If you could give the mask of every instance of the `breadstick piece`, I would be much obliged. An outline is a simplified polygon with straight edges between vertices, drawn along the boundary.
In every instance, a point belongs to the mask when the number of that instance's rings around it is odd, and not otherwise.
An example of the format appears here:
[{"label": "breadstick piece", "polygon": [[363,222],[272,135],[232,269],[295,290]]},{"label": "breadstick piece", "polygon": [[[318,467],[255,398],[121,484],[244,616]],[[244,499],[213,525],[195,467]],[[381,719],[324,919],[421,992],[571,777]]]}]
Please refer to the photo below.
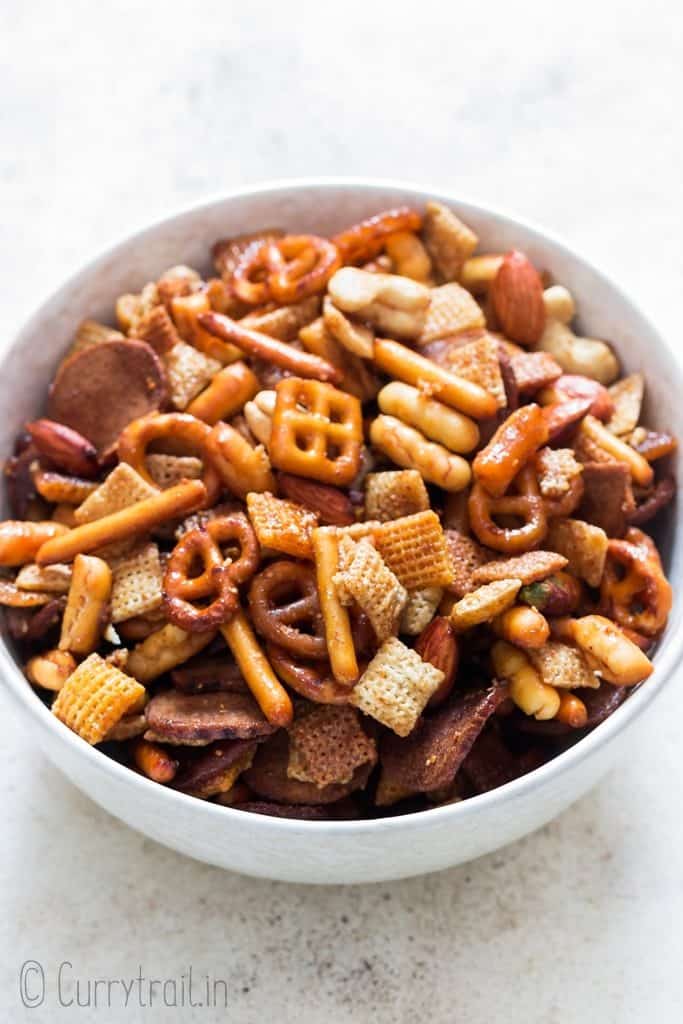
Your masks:
[{"label": "breadstick piece", "polygon": [[532,403],[521,407],[513,412],[498,428],[489,442],[477,455],[472,465],[473,473],[489,494],[495,497],[502,496],[516,475],[532,456],[548,439],[547,425],[541,409],[537,404]]},{"label": "breadstick piece", "polygon": [[497,408],[496,398],[476,383],[461,378],[404,345],[389,339],[376,339],[374,349],[374,362],[382,370],[392,377],[417,387],[446,404],[476,419],[482,419],[495,415]]},{"label": "breadstick piece", "polygon": [[106,622],[106,615],[112,588],[112,574],[109,565],[101,558],[80,554],[74,559],[72,578],[62,624],[59,646],[60,650],[85,655],[92,653],[97,647]]},{"label": "breadstick piece", "polygon": [[241,609],[230,621],[219,628],[247,684],[263,713],[270,723],[279,727],[286,727],[291,723],[293,716],[293,707],[290,697],[275,675],[273,670],[258,643],[249,622]]},{"label": "breadstick piece", "polygon": [[63,524],[51,521],[38,522],[18,520],[7,520],[0,523],[0,566],[19,566],[33,562],[37,553],[46,542],[52,539],[60,537],[68,532],[68,528]]},{"label": "breadstick piece", "polygon": [[654,477],[654,471],[644,457],[627,443],[613,434],[595,417],[591,415],[586,415],[583,420],[578,432],[591,440],[615,459],[627,465],[631,474],[634,483],[642,487],[647,487],[651,485]]},{"label": "breadstick piece", "polygon": [[215,374],[210,384],[188,406],[186,412],[212,426],[220,420],[229,419],[240,411],[243,407],[259,390],[259,379],[242,360],[225,367]]},{"label": "breadstick piece", "polygon": [[225,316],[217,313],[206,313],[199,317],[200,324],[212,334],[226,342],[234,344],[246,354],[271,363],[300,377],[311,378],[334,383],[340,383],[343,374],[339,369],[320,357],[299,350],[284,342],[245,327]]},{"label": "breadstick piece", "polygon": [[100,519],[79,526],[44,543],[36,555],[36,562],[40,565],[72,561],[76,555],[91,552],[103,546],[144,532],[170,519],[180,518],[202,507],[208,497],[204,483],[198,480],[184,482]]},{"label": "breadstick piece", "polygon": [[271,470],[270,461],[263,446],[252,447],[241,434],[227,423],[219,422],[213,428],[207,438],[204,446],[205,454],[217,472],[223,485],[238,497],[244,499],[249,492],[276,492],[276,482]]},{"label": "breadstick piece", "polygon": [[378,396],[378,401],[381,411],[397,418],[407,424],[414,427],[430,439],[443,445],[450,451],[458,453],[469,453],[479,444],[479,429],[476,423],[468,417],[423,394],[419,389],[398,381],[394,381],[383,387]]},{"label": "breadstick piece", "polygon": [[359,678],[359,672],[348,611],[341,603],[333,580],[339,569],[338,537],[335,527],[320,527],[312,532],[312,543],[316,567],[317,582],[321,609],[324,621],[326,640],[332,673],[337,681],[343,685],[353,686]]},{"label": "breadstick piece", "polygon": [[182,664],[209,644],[216,636],[215,630],[190,633],[171,623],[165,625],[151,633],[130,652],[126,667],[129,674],[133,676],[140,682],[145,683],[149,682],[178,665]]}]

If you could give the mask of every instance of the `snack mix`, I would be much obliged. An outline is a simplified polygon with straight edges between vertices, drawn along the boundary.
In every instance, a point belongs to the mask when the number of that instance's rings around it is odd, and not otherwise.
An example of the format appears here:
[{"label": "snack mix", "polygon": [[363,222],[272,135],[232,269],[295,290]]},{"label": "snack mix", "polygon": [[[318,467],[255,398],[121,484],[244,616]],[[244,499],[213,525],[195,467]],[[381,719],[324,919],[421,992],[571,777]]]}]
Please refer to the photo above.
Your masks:
[{"label": "snack mix", "polygon": [[116,328],[86,319],[51,382],[45,417],[26,424],[4,469],[12,518],[0,524],[0,598],[9,632],[28,679],[64,727],[151,780],[190,795],[255,813],[312,820],[366,818],[417,811],[481,794],[537,768],[603,722],[653,670],[648,656],[666,626],[672,596],[650,528],[676,491],[666,467],[677,441],[640,424],[645,381],[639,372],[623,376],[610,344],[575,333],[573,295],[520,252],[476,254],[478,237],[440,202],[429,202],[424,211],[402,208],[379,213],[329,239],[271,228],[219,241],[212,247],[213,277],[179,265],[116,302]]}]

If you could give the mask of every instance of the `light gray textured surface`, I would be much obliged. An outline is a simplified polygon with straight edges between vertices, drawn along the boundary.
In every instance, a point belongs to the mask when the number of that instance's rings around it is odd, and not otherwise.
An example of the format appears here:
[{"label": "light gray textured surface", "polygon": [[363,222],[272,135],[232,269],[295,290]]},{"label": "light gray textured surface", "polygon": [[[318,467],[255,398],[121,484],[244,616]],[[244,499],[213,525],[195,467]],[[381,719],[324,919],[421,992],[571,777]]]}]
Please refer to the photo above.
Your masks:
[{"label": "light gray textured surface", "polygon": [[[537,221],[557,232],[623,283],[670,337],[677,338],[679,323],[682,143],[674,101],[682,86],[683,15],[669,3],[574,4],[566,10],[532,4],[448,5],[424,2],[403,12],[400,4],[296,5],[205,3],[90,4],[4,1],[0,6],[0,264],[4,289],[0,328],[4,339],[63,276],[119,235],[186,202],[240,184],[291,174],[373,174],[436,182]],[[674,1022],[683,1016],[680,752],[677,695],[673,686],[652,711],[627,762],[600,787],[544,831],[477,863],[420,880],[362,888],[309,889],[247,880],[184,860],[127,830],[88,802],[43,762],[0,695],[6,730],[0,753],[5,836],[0,855],[0,1004],[11,1021],[103,1020],[286,1021],[528,1021]],[[140,1008],[134,994],[125,1008],[119,989],[98,1011],[60,1008],[54,982],[59,963],[69,960],[66,979],[150,977],[178,978],[187,968],[227,980],[229,1010]],[[29,957],[45,966],[49,992],[43,1009],[21,1010],[17,973]]]}]

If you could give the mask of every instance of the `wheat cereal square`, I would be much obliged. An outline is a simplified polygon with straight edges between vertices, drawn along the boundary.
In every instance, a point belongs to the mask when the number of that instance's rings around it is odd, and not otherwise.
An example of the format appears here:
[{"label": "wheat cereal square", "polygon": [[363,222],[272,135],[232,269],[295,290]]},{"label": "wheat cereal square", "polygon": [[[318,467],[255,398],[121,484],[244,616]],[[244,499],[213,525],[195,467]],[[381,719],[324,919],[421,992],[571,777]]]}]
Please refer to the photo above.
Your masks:
[{"label": "wheat cereal square", "polygon": [[184,410],[193,398],[208,385],[212,378],[221,368],[222,364],[204,354],[181,340],[168,352],[164,354],[163,359],[168,380],[172,404],[177,410]]},{"label": "wheat cereal square", "polygon": [[351,692],[350,703],[400,736],[407,736],[412,731],[429,699],[444,679],[443,673],[427,662],[423,661],[418,654],[395,638],[389,638],[381,647]]},{"label": "wheat cereal square", "polygon": [[411,636],[418,636],[432,620],[443,596],[443,589],[439,587],[430,587],[411,592],[408,596],[408,600],[401,615],[399,632]]},{"label": "wheat cereal square", "polygon": [[482,623],[487,622],[504,611],[512,605],[521,586],[521,580],[509,578],[489,583],[479,587],[459,600],[453,607],[450,617],[451,622],[457,631],[462,632]]},{"label": "wheat cereal square", "polygon": [[74,517],[78,524],[88,523],[126,508],[138,502],[151,497],[158,493],[157,489],[145,481],[128,463],[119,463],[93,493],[75,510]]},{"label": "wheat cereal square", "polygon": [[365,514],[368,519],[386,522],[429,509],[430,505],[429,496],[423,478],[417,470],[399,470],[368,474],[366,479],[365,498]]},{"label": "wheat cereal square", "polygon": [[163,574],[158,546],[153,543],[144,543],[122,558],[115,560],[112,567],[111,621],[115,624],[136,616],[146,614],[157,609],[161,605],[163,596]]},{"label": "wheat cereal square", "polygon": [[608,548],[608,536],[601,527],[576,519],[560,519],[551,522],[547,538],[547,544],[567,559],[569,572],[584,580],[591,586],[595,587],[599,586],[603,575]]},{"label": "wheat cereal square", "polygon": [[52,705],[52,711],[56,717],[91,745],[101,742],[124,715],[141,708],[146,694],[145,688],[138,682],[94,653],[84,660],[67,679]]},{"label": "wheat cereal square", "polygon": [[317,514],[293,502],[277,498],[269,492],[250,492],[246,499],[248,514],[261,547],[279,551],[299,558],[312,559],[313,553],[311,542],[312,531],[317,527],[319,522]]},{"label": "wheat cereal square", "polygon": [[146,456],[146,467],[152,479],[161,489],[166,489],[177,484],[186,479],[198,479],[202,476],[203,466],[202,461],[194,456],[182,456],[160,453],[151,453]]},{"label": "wheat cereal square", "polygon": [[453,579],[447,590],[460,599],[474,589],[475,585],[472,579],[474,572],[489,561],[491,557],[490,553],[475,540],[455,529],[447,529],[445,533],[446,542],[453,572]]},{"label": "wheat cereal square", "polygon": [[425,322],[417,342],[420,346],[461,332],[485,327],[485,316],[480,306],[468,291],[453,281],[431,290],[431,301],[427,310]]},{"label": "wheat cereal square", "polygon": [[426,205],[423,227],[423,239],[434,266],[443,281],[454,281],[459,278],[464,262],[475,252],[478,242],[478,236],[455,215],[451,209],[436,201],[430,201]]},{"label": "wheat cereal square", "polygon": [[487,333],[483,336],[459,346],[454,345],[450,346],[444,359],[444,366],[453,374],[480,386],[495,398],[498,408],[504,408],[508,403],[499,358],[499,342],[491,335]]},{"label": "wheat cereal square", "polygon": [[577,688],[590,688],[597,689],[600,685],[600,679],[591,669],[582,652],[565,644],[548,640],[541,648],[528,650],[527,654],[545,684],[558,688],[572,689]]},{"label": "wheat cereal square", "polygon": [[[345,566],[335,574],[334,582],[340,589],[340,601],[347,604],[349,595],[367,615],[380,644],[389,637],[397,633],[401,614],[408,600],[408,593],[385,563],[370,539],[364,538],[356,543],[345,537],[346,546],[341,558]],[[354,544],[354,549],[349,563],[347,551],[348,544]]]},{"label": "wheat cereal square", "polygon": [[566,448],[553,449],[545,446],[537,453],[535,461],[538,483],[542,497],[552,499],[561,497],[568,492],[574,478],[583,472],[583,465],[575,459],[573,450]]},{"label": "wheat cereal square", "polygon": [[444,533],[437,515],[431,510],[427,510],[381,524],[373,532],[373,538],[376,546],[385,562],[407,590],[417,590],[429,587],[444,587],[453,582],[454,574]]}]

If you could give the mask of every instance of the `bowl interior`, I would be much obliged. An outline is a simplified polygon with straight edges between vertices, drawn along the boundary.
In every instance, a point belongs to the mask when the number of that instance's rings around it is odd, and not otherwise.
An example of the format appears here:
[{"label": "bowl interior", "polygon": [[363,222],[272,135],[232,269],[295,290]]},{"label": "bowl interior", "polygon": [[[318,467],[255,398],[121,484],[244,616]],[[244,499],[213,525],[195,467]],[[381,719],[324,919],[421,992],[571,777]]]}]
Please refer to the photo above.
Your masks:
[{"label": "bowl interior", "polygon": [[[43,410],[48,383],[80,320],[89,317],[112,323],[114,302],[119,294],[134,291],[172,265],[182,262],[208,272],[210,245],[219,237],[276,225],[296,232],[328,235],[382,209],[405,204],[422,206],[429,197],[449,203],[480,236],[480,251],[502,251],[513,247],[525,250],[536,265],[549,271],[557,282],[569,287],[577,301],[581,331],[612,341],[626,372],[642,370],[647,378],[645,420],[651,426],[683,434],[682,379],[675,357],[654,329],[625,295],[590,264],[544,233],[509,217],[438,192],[385,182],[326,181],[265,186],[204,204],[148,227],[91,262],[45,302],[2,355],[3,405],[0,421],[0,452],[7,456],[23,423]],[[681,608],[676,601],[665,636],[655,657],[657,672],[605,723],[567,752],[532,775],[562,769],[560,763],[599,743],[642,709],[662,686],[681,655]],[[33,715],[44,716],[44,727],[60,733],[62,743],[78,744],[85,757],[98,756],[51,717],[14,662],[6,637],[0,646],[0,670],[11,691]],[[681,577],[681,542],[674,529],[678,516],[675,506],[664,517],[658,536],[675,592]],[[371,822],[307,823],[342,829],[374,826]],[[463,805],[455,805],[415,814],[460,815]],[[159,799],[187,799],[159,788]],[[269,818],[273,828],[283,829],[291,823]],[[525,786],[528,775],[505,788]],[[194,800],[199,814],[202,802]],[[138,785],[140,778],[129,773]]]}]

